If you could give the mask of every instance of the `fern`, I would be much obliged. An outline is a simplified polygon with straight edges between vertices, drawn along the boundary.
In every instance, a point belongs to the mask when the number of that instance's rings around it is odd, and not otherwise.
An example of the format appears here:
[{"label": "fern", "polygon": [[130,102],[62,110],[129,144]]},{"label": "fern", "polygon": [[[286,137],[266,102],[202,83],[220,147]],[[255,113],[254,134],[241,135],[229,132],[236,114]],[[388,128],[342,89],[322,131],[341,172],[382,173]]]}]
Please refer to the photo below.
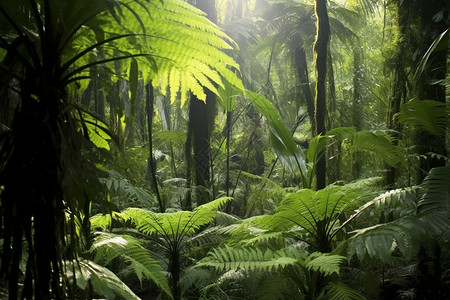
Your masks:
[{"label": "fern", "polygon": [[357,291],[341,283],[330,282],[325,288],[326,294],[330,296],[329,297],[328,299],[333,300],[366,300],[366,298],[361,294]]},{"label": "fern", "polygon": [[117,235],[112,233],[100,232],[96,232],[92,244],[90,251],[91,253],[95,253],[95,262],[103,261],[107,264],[114,259],[119,257],[131,265],[128,266],[138,278],[141,285],[143,278],[151,279],[158,287],[168,295],[171,295],[167,280],[158,263],[151,258],[148,251],[140,245],[140,243],[134,238],[128,235]]},{"label": "fern", "polygon": [[[206,96],[202,86],[206,87],[220,96],[216,86],[224,86],[221,76],[230,83],[242,89],[242,83],[230,68],[238,69],[237,62],[220,50],[230,50],[237,45],[229,38],[215,25],[207,20],[202,12],[188,4],[181,1],[173,0],[161,1],[153,0],[143,5],[131,2],[130,6],[139,16],[144,16],[150,13],[150,17],[142,18],[142,24],[132,16],[130,11],[123,11],[123,18],[127,20],[126,28],[134,32],[142,32],[142,26],[145,30],[143,39],[137,39],[143,51],[150,54],[157,68],[157,72],[151,72],[150,77],[155,85],[159,85],[163,94],[169,86],[171,101],[174,101],[178,91],[181,91],[181,104],[183,105],[186,100],[188,89],[200,99],[204,101]],[[140,64],[147,64],[144,58],[140,58]],[[120,29],[116,26],[116,31]]]},{"label": "fern", "polygon": [[403,105],[401,112],[395,115],[402,124],[413,126],[419,130],[436,136],[445,136],[446,130],[450,115],[450,110],[446,108],[446,104],[442,102],[431,100],[412,100]]},{"label": "fern", "polygon": [[305,261],[305,266],[308,270],[317,271],[325,275],[325,276],[330,275],[334,273],[339,274],[340,267],[339,266],[345,259],[345,257],[337,255],[333,255],[325,254],[318,252],[311,253]]},{"label": "fern", "polygon": [[78,287],[84,290],[88,289],[88,284],[90,284],[95,292],[99,295],[108,299],[115,299],[117,295],[121,299],[134,299],[139,300],[140,298],[124,283],[111,271],[91,261],[80,259],[76,262],[68,262],[66,267],[75,271],[74,274],[69,271],[67,275],[75,280]]},{"label": "fern", "polygon": [[144,209],[134,208],[127,209],[118,215],[125,220],[130,220],[136,227],[140,231],[149,235],[157,235],[168,236],[176,238],[181,238],[184,236],[192,234],[198,229],[214,220],[216,213],[215,211],[232,198],[227,197],[220,198],[198,207],[191,211],[180,211],[172,213],[156,213]]},{"label": "fern", "polygon": [[299,260],[293,257],[285,256],[285,252],[281,251],[272,251],[269,249],[265,250],[264,252],[258,248],[233,248],[225,245],[216,249],[209,253],[209,256],[204,259],[197,264],[199,266],[203,266],[212,267],[219,271],[237,270],[242,269],[248,271],[254,271],[261,272],[277,270],[286,266],[296,264]]}]

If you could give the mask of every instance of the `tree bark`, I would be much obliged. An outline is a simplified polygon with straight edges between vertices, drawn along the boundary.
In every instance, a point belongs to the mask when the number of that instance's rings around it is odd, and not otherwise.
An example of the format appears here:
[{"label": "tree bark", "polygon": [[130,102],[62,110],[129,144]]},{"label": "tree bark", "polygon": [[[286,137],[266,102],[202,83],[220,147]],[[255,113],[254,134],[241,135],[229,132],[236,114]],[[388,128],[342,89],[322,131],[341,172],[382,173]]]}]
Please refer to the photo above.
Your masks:
[{"label": "tree bark", "polygon": [[[330,28],[327,10],[327,0],[316,0],[315,9],[317,20],[316,26],[317,30],[316,40],[314,46],[315,67],[316,81],[316,90],[314,118],[315,130],[315,136],[320,135],[325,133],[326,96],[327,58],[328,45],[330,37]],[[323,189],[326,185],[326,165],[325,156],[321,153],[316,163],[316,189]]]},{"label": "tree bark", "polygon": [[[446,99],[445,81],[447,72],[447,50],[434,51],[429,58],[425,69],[417,80],[416,85],[418,96],[420,100],[433,100],[445,103]],[[421,36],[417,37],[421,42],[421,56],[425,54],[429,47],[437,36],[443,32],[449,27],[448,21],[447,0],[420,0],[420,30]],[[429,170],[435,167],[445,166],[445,160],[434,157],[423,158],[426,153],[435,153],[443,156],[447,155],[446,150],[445,135],[441,136],[435,136],[425,133],[418,133],[416,136],[416,144],[419,145],[420,167],[417,177],[417,183],[422,182]],[[436,16],[442,12],[442,20],[437,19]]]}]

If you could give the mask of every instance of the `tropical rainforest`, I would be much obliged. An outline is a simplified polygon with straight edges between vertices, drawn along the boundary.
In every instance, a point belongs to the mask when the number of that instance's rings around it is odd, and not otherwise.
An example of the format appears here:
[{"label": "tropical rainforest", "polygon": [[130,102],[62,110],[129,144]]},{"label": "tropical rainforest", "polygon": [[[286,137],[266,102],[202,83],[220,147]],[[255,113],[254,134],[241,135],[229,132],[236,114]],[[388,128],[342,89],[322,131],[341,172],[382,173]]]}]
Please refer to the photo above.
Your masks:
[{"label": "tropical rainforest", "polygon": [[0,1],[0,299],[432,299],[450,299],[450,263],[449,70],[449,3],[444,0],[11,0]]}]

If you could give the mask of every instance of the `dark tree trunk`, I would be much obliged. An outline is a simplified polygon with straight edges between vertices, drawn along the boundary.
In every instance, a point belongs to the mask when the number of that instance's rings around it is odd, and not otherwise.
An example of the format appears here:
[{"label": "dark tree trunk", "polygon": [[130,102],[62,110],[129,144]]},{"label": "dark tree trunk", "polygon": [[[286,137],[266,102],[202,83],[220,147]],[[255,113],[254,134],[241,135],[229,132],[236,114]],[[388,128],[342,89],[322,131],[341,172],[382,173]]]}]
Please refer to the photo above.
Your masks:
[{"label": "dark tree trunk", "polygon": [[[429,58],[426,67],[421,75],[417,80],[416,85],[418,96],[420,100],[433,100],[445,103],[446,99],[445,81],[447,72],[447,50],[434,51]],[[421,56],[425,53],[436,37],[443,32],[449,27],[448,20],[447,0],[420,0],[420,20],[421,46]],[[446,150],[445,135],[441,136],[434,136],[424,133],[416,134],[416,144],[419,145],[419,155],[423,155],[430,152],[446,156]],[[420,169],[418,174],[417,183],[422,182],[429,170],[435,167],[445,166],[445,160],[434,157],[429,157],[420,159]],[[435,18],[441,11],[443,15],[441,21]]]},{"label": "dark tree trunk", "polygon": [[[330,28],[326,4],[327,0],[316,0],[315,8],[317,19],[317,35],[314,47],[316,82],[315,113],[314,111],[315,136],[325,133],[326,95],[327,63],[328,56],[327,55],[328,45],[330,37]],[[316,163],[316,189],[323,189],[326,185],[326,165],[325,156],[321,153]]]},{"label": "dark tree trunk", "polygon": [[[191,126],[193,141],[194,155],[193,164],[195,172],[195,185],[207,188],[210,186],[210,135],[212,130],[212,126],[214,122],[216,101],[214,93],[206,89],[205,90],[206,96],[206,101],[202,101],[193,95],[191,93],[190,108],[189,116],[190,114],[189,126]],[[197,0],[195,6],[207,14],[208,19],[214,23],[217,23],[217,16],[214,0]],[[209,201],[209,196],[205,189],[198,189],[197,198],[197,204],[200,205]]]},{"label": "dark tree trunk", "polygon": [[304,98],[307,108],[308,115],[311,121],[312,126],[312,134],[315,135],[315,125],[314,118],[315,120],[314,111],[314,101],[312,96],[308,74],[308,70],[306,56],[304,47],[301,45],[292,45],[294,53],[294,61],[296,68],[297,74],[301,88],[301,92]]},{"label": "dark tree trunk", "polygon": [[148,128],[149,151],[148,166],[148,172],[149,172],[152,189],[155,194],[156,195],[159,207],[161,213],[165,212],[165,204],[160,194],[156,174],[156,164],[155,160],[153,156],[153,145],[152,136],[154,105],[154,98],[153,87],[150,81],[146,86],[146,93],[147,91],[146,100],[146,105]]},{"label": "dark tree trunk", "polygon": [[[353,126],[359,131],[362,131],[363,117],[362,92],[362,80],[363,76],[362,65],[362,52],[361,48],[359,40],[353,50],[353,92],[352,113],[351,117]],[[357,153],[352,153],[352,180],[359,178],[361,171],[361,166],[360,162],[361,158]]]}]

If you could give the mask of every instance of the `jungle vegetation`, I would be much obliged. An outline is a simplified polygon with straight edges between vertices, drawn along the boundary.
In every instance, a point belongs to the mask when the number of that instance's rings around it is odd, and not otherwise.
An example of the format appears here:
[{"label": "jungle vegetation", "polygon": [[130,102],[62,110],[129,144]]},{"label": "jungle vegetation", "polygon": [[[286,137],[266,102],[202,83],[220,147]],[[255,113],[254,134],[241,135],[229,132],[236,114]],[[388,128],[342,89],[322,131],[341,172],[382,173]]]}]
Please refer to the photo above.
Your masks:
[{"label": "jungle vegetation", "polygon": [[450,263],[449,70],[449,4],[442,0],[117,0],[1,0],[0,11],[0,299],[428,299],[450,299]]}]

